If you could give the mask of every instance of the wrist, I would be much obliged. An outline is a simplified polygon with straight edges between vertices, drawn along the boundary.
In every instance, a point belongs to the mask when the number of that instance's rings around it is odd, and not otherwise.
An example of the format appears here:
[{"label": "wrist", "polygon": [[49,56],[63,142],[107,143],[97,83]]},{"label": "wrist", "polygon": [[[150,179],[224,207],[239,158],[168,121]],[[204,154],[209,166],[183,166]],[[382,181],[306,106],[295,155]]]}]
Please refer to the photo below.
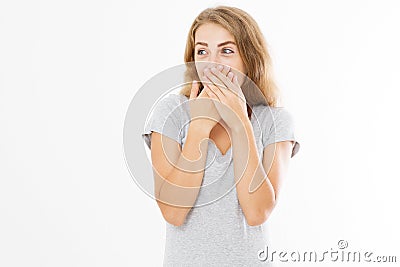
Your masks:
[{"label": "wrist", "polygon": [[198,120],[194,120],[189,123],[189,131],[192,131],[203,136],[209,137],[207,136],[209,136],[212,129],[212,128],[206,126]]},{"label": "wrist", "polygon": [[251,128],[252,128],[251,122],[248,117],[247,117],[240,119],[240,121],[239,122],[234,125],[236,126],[231,127],[231,131],[233,134],[238,133],[244,132]]}]

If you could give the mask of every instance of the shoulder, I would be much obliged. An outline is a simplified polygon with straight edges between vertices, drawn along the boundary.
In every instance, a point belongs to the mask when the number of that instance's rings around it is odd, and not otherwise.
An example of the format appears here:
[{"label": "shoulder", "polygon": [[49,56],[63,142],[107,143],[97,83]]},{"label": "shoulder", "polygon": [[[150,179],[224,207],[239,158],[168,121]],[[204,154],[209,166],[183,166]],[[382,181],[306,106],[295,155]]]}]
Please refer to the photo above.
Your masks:
[{"label": "shoulder", "polygon": [[172,112],[174,113],[178,112],[182,112],[183,107],[188,99],[185,95],[173,93],[170,93],[170,94],[160,97],[153,106],[153,111],[160,115],[167,115]]},{"label": "shoulder", "polygon": [[263,136],[262,140],[263,140],[264,149],[268,144],[284,141],[294,141],[291,157],[292,157],[298,152],[300,145],[295,136],[295,122],[294,117],[288,109],[284,107],[272,107],[263,105],[253,108],[256,114],[259,124],[262,129]]},{"label": "shoulder", "polygon": [[170,93],[168,94],[163,96],[159,98],[158,102],[157,100],[155,106],[164,105],[169,106],[174,105],[178,105],[183,103],[187,101],[188,99],[185,95],[174,93]]},{"label": "shoulder", "polygon": [[273,107],[266,105],[261,104],[253,107],[253,109],[252,109],[255,114],[258,121],[263,124],[269,122],[272,124],[275,122],[283,122],[292,123],[294,122],[294,118],[291,112],[285,107]]}]

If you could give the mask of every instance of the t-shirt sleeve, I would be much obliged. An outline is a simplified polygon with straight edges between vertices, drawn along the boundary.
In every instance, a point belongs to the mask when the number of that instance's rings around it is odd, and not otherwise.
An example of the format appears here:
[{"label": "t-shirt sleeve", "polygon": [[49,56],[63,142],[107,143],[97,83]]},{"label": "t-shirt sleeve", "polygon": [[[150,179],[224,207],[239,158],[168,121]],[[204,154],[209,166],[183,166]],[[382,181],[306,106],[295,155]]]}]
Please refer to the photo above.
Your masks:
[{"label": "t-shirt sleeve", "polygon": [[180,131],[182,127],[181,118],[182,118],[181,111],[181,107],[179,99],[179,95],[173,94],[169,94],[157,102],[147,119],[142,133],[142,137],[144,140],[148,148],[151,149],[151,133],[156,132],[160,133],[167,137],[171,138],[177,142],[182,145],[182,140]]},{"label": "t-shirt sleeve", "polygon": [[264,148],[270,144],[283,141],[294,141],[294,145],[293,145],[291,157],[293,157],[299,151],[300,145],[295,136],[295,122],[293,117],[291,113],[286,109],[282,107],[278,107],[271,110],[273,112],[270,112],[272,122],[271,126],[265,129],[266,133],[263,138]]}]

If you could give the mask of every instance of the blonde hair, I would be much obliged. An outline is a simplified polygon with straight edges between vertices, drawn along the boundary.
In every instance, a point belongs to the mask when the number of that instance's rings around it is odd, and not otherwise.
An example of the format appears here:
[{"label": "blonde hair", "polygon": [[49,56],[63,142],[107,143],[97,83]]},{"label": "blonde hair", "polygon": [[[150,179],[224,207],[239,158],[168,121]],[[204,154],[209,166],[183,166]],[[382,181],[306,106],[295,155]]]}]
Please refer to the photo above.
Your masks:
[{"label": "blonde hair", "polygon": [[[258,88],[265,99],[261,100],[272,107],[277,107],[279,95],[277,86],[273,79],[272,62],[267,48],[267,44],[262,33],[255,20],[247,13],[239,8],[226,6],[218,6],[214,8],[208,8],[201,12],[195,19],[190,28],[187,38],[184,60],[185,63],[194,62],[195,34],[196,30],[202,25],[208,23],[215,23],[223,27],[233,35],[243,62],[248,72],[247,75]],[[195,79],[199,80],[196,72],[188,67],[185,77],[188,81]],[[189,83],[180,90],[180,94],[190,97],[191,84]]]}]

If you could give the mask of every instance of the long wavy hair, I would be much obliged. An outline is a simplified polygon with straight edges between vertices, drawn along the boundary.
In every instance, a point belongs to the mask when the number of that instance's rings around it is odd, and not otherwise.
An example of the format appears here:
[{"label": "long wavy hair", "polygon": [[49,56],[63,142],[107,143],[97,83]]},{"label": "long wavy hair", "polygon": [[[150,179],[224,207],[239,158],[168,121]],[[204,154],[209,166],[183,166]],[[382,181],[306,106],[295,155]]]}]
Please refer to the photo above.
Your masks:
[{"label": "long wavy hair", "polygon": [[[195,19],[191,26],[188,34],[184,56],[184,63],[194,62],[195,44],[195,34],[197,29],[202,25],[208,23],[215,23],[223,27],[233,35],[243,62],[248,72],[247,75],[256,86],[260,90],[262,94],[258,94],[258,98],[265,98],[258,101],[263,102],[272,107],[277,107],[279,99],[279,91],[273,78],[272,61],[267,48],[267,44],[263,35],[256,21],[247,13],[239,8],[226,6],[218,6],[213,8],[208,8],[201,12]],[[191,89],[190,81],[195,79],[199,80],[197,73],[193,68],[187,68],[185,75],[185,79],[189,83],[181,89],[179,93],[189,97]],[[199,88],[203,88],[202,83]]]}]

